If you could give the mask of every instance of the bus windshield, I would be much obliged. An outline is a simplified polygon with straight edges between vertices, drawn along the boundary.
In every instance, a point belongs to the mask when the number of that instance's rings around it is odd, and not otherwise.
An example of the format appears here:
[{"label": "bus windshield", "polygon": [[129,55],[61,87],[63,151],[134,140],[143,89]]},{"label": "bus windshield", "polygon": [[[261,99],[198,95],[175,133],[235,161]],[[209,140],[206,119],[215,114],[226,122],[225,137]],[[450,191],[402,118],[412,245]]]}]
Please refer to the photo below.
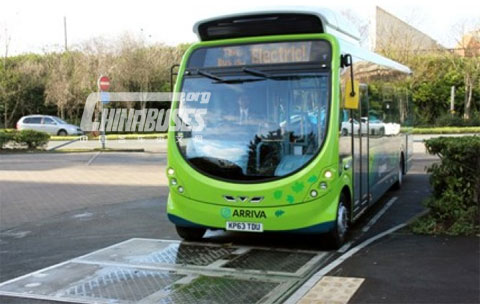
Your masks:
[{"label": "bus windshield", "polygon": [[[302,168],[316,155],[322,144],[326,134],[329,105],[328,99],[329,91],[328,79],[329,75],[325,72],[302,72],[296,69],[295,73],[284,72],[267,76],[254,72],[232,75],[212,76],[214,73],[201,73],[184,78],[182,93],[179,103],[177,125],[181,124],[187,127],[177,131],[177,144],[183,156],[197,171],[216,178],[233,181],[261,181],[270,180],[288,175]],[[204,92],[202,96],[207,98],[190,98],[199,92]]]}]

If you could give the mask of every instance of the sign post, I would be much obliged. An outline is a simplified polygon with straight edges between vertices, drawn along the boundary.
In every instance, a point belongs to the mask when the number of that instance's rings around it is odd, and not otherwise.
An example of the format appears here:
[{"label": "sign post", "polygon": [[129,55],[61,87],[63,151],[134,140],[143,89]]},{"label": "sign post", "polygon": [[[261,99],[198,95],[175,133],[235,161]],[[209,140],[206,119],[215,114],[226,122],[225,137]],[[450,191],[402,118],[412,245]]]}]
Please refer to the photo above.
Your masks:
[{"label": "sign post", "polygon": [[110,87],[110,80],[107,76],[101,75],[103,76],[100,76],[97,82],[99,95],[101,100],[100,105],[101,125],[100,125],[102,149],[105,149],[105,126],[103,116],[103,104],[107,104],[109,101],[108,91]]}]

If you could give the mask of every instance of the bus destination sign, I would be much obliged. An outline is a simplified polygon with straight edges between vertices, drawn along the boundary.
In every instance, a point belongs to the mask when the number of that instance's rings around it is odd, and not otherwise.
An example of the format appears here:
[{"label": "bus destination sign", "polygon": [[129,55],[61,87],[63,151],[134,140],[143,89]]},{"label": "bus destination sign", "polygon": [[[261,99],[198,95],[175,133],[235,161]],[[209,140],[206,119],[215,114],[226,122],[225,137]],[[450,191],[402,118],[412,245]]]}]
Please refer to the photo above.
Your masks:
[{"label": "bus destination sign", "polygon": [[216,60],[215,66],[221,67],[226,66],[253,64],[268,64],[283,63],[304,62],[308,62],[310,58],[310,54],[311,42],[299,42],[295,43],[287,43],[261,44],[245,46],[222,47],[211,55],[207,50],[207,55],[206,60]]},{"label": "bus destination sign", "polygon": [[292,63],[317,62],[325,61],[329,59],[330,48],[328,43],[324,41],[297,41],[293,42],[269,43],[228,46],[212,47],[197,50],[192,56],[188,66],[205,67],[222,67],[251,65],[279,64]]}]

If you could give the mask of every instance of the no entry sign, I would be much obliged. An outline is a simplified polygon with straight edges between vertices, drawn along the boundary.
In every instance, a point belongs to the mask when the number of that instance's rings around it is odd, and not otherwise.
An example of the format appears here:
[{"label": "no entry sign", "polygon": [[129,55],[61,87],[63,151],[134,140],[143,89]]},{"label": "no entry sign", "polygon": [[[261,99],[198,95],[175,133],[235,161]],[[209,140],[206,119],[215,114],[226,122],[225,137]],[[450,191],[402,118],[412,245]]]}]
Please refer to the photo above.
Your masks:
[{"label": "no entry sign", "polygon": [[98,80],[98,89],[101,91],[108,91],[108,90],[110,86],[110,79],[106,76],[100,76]]}]

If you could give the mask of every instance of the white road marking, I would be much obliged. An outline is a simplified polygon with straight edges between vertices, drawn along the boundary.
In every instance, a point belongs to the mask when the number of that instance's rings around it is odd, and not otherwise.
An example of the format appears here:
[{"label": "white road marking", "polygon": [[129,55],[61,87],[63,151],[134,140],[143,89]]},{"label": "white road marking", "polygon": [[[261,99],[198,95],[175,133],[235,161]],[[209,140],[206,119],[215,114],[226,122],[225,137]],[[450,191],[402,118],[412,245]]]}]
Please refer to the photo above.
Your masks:
[{"label": "white road marking", "polygon": [[337,250],[339,253],[343,253],[347,251],[350,247],[352,245],[352,241],[348,241],[350,242],[345,243],[342,247]]},{"label": "white road marking", "polygon": [[72,218],[87,218],[92,216],[94,214],[89,212],[83,212],[85,213],[81,213],[73,215]]},{"label": "white road marking", "polygon": [[367,232],[380,218],[393,204],[398,198],[399,197],[392,197],[377,214],[363,227],[362,232]]},{"label": "white road marking", "polygon": [[101,153],[101,151],[98,152],[90,158],[86,165],[89,166]]},{"label": "white road marking", "polygon": [[11,229],[0,233],[0,237],[11,237],[17,239],[23,238],[30,234],[32,232],[30,231],[16,231],[15,229]]},{"label": "white road marking", "polygon": [[[368,232],[368,231],[380,218],[393,204],[398,198],[399,197],[392,197],[382,208],[363,228],[362,231],[364,233]],[[347,251],[356,240],[356,239],[353,240],[346,243],[339,249],[338,250],[339,253],[343,253]]]}]

